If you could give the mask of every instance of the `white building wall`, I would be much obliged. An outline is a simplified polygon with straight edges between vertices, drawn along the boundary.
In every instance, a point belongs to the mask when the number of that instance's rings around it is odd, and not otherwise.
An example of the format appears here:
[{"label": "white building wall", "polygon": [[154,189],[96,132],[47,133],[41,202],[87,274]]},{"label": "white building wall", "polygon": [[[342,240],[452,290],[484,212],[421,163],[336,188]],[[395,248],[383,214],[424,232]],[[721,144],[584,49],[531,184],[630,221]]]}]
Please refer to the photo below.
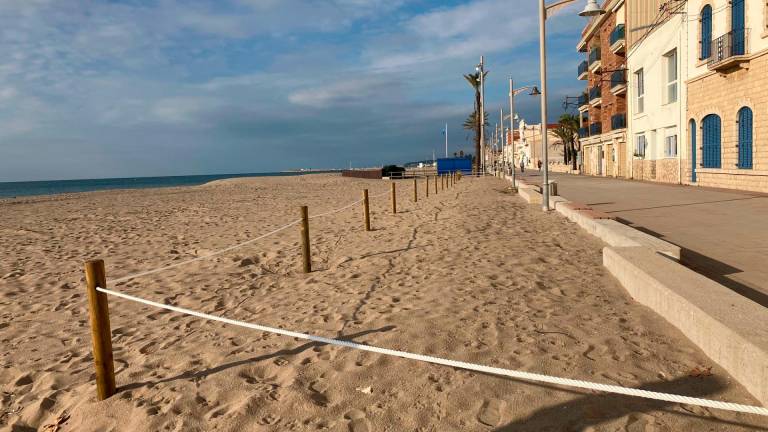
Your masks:
[{"label": "white building wall", "polygon": [[[628,168],[630,177],[640,179],[679,183],[682,177],[681,162],[685,151],[686,97],[685,82],[687,78],[689,63],[688,39],[685,34],[685,15],[673,15],[669,20],[646,36],[640,43],[633,46],[627,54],[628,108],[627,160],[632,162]],[[677,52],[677,101],[667,103],[667,61],[665,55],[674,50]],[[644,112],[638,112],[638,84],[635,73],[642,68],[644,76]],[[669,134],[677,135],[677,156],[671,157],[665,155],[665,137]],[[645,158],[635,157],[637,138],[638,134],[645,134],[647,142]]]}]

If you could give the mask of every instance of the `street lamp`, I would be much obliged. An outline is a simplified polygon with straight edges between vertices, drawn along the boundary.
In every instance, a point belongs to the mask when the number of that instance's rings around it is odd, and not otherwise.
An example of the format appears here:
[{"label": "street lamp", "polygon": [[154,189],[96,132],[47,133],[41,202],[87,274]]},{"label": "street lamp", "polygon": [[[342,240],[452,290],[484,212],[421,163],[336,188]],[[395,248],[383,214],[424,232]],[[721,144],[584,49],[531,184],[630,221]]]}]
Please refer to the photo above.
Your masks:
[{"label": "street lamp", "polygon": [[[548,165],[547,96],[547,78],[546,55],[546,25],[547,11],[556,8],[572,3],[577,0],[561,0],[554,3],[549,6],[545,5],[545,0],[539,0],[539,25],[540,47],[540,66],[541,96],[541,111],[543,158],[543,162],[542,207],[544,211],[549,211],[549,184]],[[589,17],[601,15],[606,13],[605,9],[600,8],[596,0],[588,0],[584,9],[579,14],[580,16]]]},{"label": "street lamp", "polygon": [[478,80],[479,80],[481,91],[479,113],[478,112],[480,131],[481,155],[477,155],[478,158],[482,155],[481,161],[478,165],[482,164],[482,173],[485,174],[485,140],[484,131],[485,127],[484,104],[484,57],[480,56],[480,63],[476,66],[476,70],[479,74]]},{"label": "street lamp", "polygon": [[510,124],[512,147],[512,159],[513,164],[512,171],[512,183],[514,187],[517,187],[515,176],[514,159],[515,150],[514,133],[514,121],[516,117],[514,99],[515,95],[526,90],[532,90],[529,94],[531,96],[539,96],[541,93],[537,86],[526,86],[514,89],[512,76],[509,77],[509,87],[510,119]]}]

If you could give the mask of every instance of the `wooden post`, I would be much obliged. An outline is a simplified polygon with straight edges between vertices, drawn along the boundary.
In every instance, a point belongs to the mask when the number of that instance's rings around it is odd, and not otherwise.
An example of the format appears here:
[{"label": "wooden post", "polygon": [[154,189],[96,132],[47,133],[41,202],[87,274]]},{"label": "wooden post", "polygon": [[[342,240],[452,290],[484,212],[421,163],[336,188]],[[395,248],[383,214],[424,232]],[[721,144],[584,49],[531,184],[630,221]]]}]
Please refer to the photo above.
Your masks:
[{"label": "wooden post", "polygon": [[444,174],[442,175],[441,176],[441,190],[445,190],[445,188],[446,178]]},{"label": "wooden post", "polygon": [[414,203],[418,202],[418,192],[417,179],[418,178],[414,177],[413,182],[413,199]]},{"label": "wooden post", "polygon": [[308,207],[306,206],[301,206],[300,209],[301,220],[302,220],[300,229],[302,253],[303,273],[310,273],[312,270],[311,262],[310,245],[309,228]]},{"label": "wooden post", "polygon": [[434,193],[436,194],[438,193],[437,176],[436,176],[434,180]]},{"label": "wooden post", "polygon": [[429,195],[429,187],[430,187],[429,182],[429,178],[428,174],[425,178],[425,184],[426,196],[428,199]]},{"label": "wooden post", "polygon": [[105,400],[116,393],[116,388],[114,372],[114,366],[107,294],[97,291],[96,288],[106,288],[106,278],[104,260],[92,260],[85,263],[86,281],[93,349],[93,353],[98,399]]},{"label": "wooden post", "polygon": [[395,214],[397,213],[396,194],[396,185],[393,181],[391,184],[391,195],[392,213]]},{"label": "wooden post", "polygon": [[368,189],[364,189],[363,192],[364,215],[364,220],[365,230],[367,231],[371,231],[370,219],[369,204],[369,200]]}]

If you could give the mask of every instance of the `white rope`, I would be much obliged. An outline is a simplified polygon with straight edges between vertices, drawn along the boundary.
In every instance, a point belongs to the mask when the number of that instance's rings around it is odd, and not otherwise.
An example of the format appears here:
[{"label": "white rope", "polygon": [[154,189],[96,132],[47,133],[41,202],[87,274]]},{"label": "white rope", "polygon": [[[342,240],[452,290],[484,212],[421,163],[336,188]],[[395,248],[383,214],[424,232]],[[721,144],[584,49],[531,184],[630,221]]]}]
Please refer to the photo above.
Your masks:
[{"label": "white rope", "polygon": [[95,288],[100,292],[147,305],[176,312],[260,331],[332,345],[356,349],[386,355],[479,372],[525,380],[598,391],[664,401],[705,407],[722,410],[740,412],[768,416],[768,408],[677,395],[571,379],[481,365],[417,354],[365,345],[342,340],[328,338],[260,325],[212,315],[148,300],[102,288]]},{"label": "white rope", "polygon": [[[232,246],[197,257],[154,269],[124,276],[113,280],[112,283],[119,283],[136,278],[153,274],[206,259],[229,252],[270,236],[282,231],[301,222],[302,220],[298,219],[260,236]],[[340,212],[362,202],[361,199],[339,209],[334,210],[321,214],[310,216],[309,219],[319,218]],[[384,193],[372,196],[375,198],[383,195],[389,192]]]}]

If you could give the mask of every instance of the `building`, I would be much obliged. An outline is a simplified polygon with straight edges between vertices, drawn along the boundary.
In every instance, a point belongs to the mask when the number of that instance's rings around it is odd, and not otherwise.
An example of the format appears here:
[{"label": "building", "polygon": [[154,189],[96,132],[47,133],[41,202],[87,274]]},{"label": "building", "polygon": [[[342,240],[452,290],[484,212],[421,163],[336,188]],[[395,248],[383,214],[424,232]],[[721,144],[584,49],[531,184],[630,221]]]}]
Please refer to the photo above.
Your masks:
[{"label": "building", "polygon": [[[517,136],[521,138],[516,143],[516,149],[517,153],[516,166],[519,166],[520,160],[520,155],[525,155],[528,168],[536,168],[540,159],[543,163],[542,138],[542,128],[541,124],[527,124],[524,120],[520,120],[518,127]],[[548,135],[548,160],[552,163],[563,162],[563,147],[561,139],[552,132],[558,127],[558,123],[551,123],[547,125]]]},{"label": "building", "polygon": [[626,96],[627,90],[625,56],[626,49],[625,26],[626,21],[624,0],[607,0],[603,6],[607,13],[594,18],[585,28],[577,48],[585,54],[586,59],[578,67],[578,79],[587,81],[587,89],[579,101],[580,124],[579,139],[582,151],[582,172],[589,175],[623,177],[628,177],[626,157],[627,152],[626,135],[626,123],[627,109]]},{"label": "building", "polygon": [[678,184],[683,182],[683,157],[687,157],[687,149],[680,149],[680,137],[685,136],[686,112],[686,94],[683,84],[687,77],[688,68],[684,67],[689,54],[689,43],[684,33],[686,23],[685,2],[664,0],[637,0],[626,3],[626,17],[627,72],[629,76],[628,101],[628,140],[631,144],[626,148],[625,160],[630,162],[626,167],[629,178]]},{"label": "building", "polygon": [[696,185],[768,192],[768,77],[768,3],[764,0],[692,0],[687,2],[687,70],[687,141],[685,145],[689,149],[684,158],[683,183]]}]

